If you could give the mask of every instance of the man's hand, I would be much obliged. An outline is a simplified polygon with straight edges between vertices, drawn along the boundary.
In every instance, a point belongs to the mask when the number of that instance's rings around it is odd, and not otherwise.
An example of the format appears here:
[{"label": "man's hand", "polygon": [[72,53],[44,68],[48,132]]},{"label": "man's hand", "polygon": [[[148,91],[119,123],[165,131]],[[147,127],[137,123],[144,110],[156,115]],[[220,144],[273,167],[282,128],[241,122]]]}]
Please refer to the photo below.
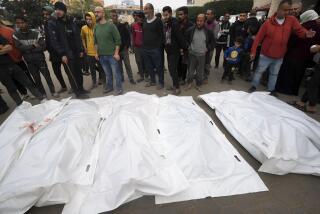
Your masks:
[{"label": "man's hand", "polygon": [[113,58],[114,57],[118,62],[120,59],[120,55],[118,54],[114,54]]},{"label": "man's hand", "polygon": [[254,61],[255,57],[255,55],[251,54],[250,55],[250,60],[253,61]]},{"label": "man's hand", "polygon": [[313,38],[315,36],[316,32],[317,31],[313,31],[311,28],[310,30],[306,32],[306,38]]},{"label": "man's hand", "polygon": [[67,56],[63,56],[62,58],[62,62],[66,64],[68,64],[68,60]]},{"label": "man's hand", "polygon": [[99,56],[97,55],[95,55],[95,58],[98,62],[99,60]]},{"label": "man's hand", "polygon": [[84,53],[82,52],[80,52],[80,55],[79,55],[81,59],[84,55]]}]

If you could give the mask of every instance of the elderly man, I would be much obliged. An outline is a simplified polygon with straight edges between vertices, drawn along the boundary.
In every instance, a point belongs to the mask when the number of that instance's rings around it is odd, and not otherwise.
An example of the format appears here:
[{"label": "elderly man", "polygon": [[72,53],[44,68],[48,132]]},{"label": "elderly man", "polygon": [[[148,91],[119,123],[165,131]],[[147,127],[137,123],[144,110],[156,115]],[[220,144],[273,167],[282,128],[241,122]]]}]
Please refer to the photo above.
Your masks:
[{"label": "elderly man", "polygon": [[[193,84],[194,79],[196,79],[196,89],[200,91],[200,86],[202,85],[204,78],[203,78],[206,60],[206,55],[208,52],[213,50],[214,46],[214,37],[212,31],[208,30],[205,26],[205,19],[206,19],[204,14],[198,14],[196,22],[196,26],[189,28],[186,33],[186,37],[189,48],[189,67],[187,80],[188,82],[187,90],[191,88]],[[196,77],[194,76],[196,73]]]}]

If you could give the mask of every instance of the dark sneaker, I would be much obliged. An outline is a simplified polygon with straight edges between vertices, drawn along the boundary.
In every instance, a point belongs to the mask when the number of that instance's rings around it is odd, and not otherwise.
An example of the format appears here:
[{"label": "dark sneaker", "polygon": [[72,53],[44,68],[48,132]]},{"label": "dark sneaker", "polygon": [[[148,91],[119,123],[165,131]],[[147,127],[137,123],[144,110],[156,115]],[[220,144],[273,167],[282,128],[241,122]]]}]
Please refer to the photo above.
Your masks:
[{"label": "dark sneaker", "polygon": [[131,81],[130,79],[130,83],[134,85],[137,83],[132,79]]},{"label": "dark sneaker", "polygon": [[87,99],[90,97],[86,94],[79,94],[75,96],[77,97],[75,98],[80,99]]},{"label": "dark sneaker", "polygon": [[250,93],[252,93],[256,91],[256,87],[252,86],[248,91]]},{"label": "dark sneaker", "polygon": [[275,98],[279,97],[279,96],[276,91],[271,91],[270,94],[272,96],[277,97]]},{"label": "dark sneaker", "polygon": [[2,114],[6,113],[9,109],[9,107],[7,106],[2,107],[4,108],[0,108],[0,114]]},{"label": "dark sneaker", "polygon": [[141,78],[137,80],[137,83],[139,83],[145,80],[143,79],[145,78]]},{"label": "dark sneaker", "polygon": [[83,89],[78,92],[81,94],[89,94],[90,92],[90,91]]},{"label": "dark sneaker", "polygon": [[113,91],[113,89],[107,88],[108,89],[104,89],[103,92],[105,94],[109,93]]}]

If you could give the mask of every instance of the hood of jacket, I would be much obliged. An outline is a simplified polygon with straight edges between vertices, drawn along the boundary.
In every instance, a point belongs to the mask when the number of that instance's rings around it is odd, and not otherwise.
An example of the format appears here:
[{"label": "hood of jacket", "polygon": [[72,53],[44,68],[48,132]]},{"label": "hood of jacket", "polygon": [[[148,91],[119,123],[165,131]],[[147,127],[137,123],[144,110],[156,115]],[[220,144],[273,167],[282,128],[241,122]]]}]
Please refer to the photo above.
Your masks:
[{"label": "hood of jacket", "polygon": [[93,27],[92,27],[93,29],[96,24],[96,18],[93,12],[88,12],[85,14],[86,16],[89,15],[92,19],[93,23]]}]

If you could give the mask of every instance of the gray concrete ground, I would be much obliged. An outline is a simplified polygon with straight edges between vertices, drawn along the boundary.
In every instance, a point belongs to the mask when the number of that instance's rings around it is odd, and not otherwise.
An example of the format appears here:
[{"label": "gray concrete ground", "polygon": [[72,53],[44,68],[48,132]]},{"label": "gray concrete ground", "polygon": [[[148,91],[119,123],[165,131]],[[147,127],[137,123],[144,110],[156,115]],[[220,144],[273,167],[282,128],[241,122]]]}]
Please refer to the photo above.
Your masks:
[{"label": "gray concrete ground", "polygon": [[[119,214],[220,214],[252,214],[284,214],[288,213],[297,214],[320,214],[320,178],[315,176],[292,174],[280,176],[257,172],[269,189],[268,192],[255,193],[242,195],[224,197],[212,198],[160,205],[154,205],[154,197],[144,197],[124,205],[113,211],[106,213]],[[222,75],[222,68],[213,71],[209,78],[209,84],[203,86],[203,92],[201,93],[194,89],[187,91],[183,90],[181,96],[192,96],[196,99],[198,95],[208,93],[213,91],[238,90],[247,90],[251,85],[238,78],[234,81],[232,85],[219,83]],[[203,101],[196,100],[198,104],[210,115],[220,129],[251,166],[257,171],[261,164],[253,158],[227,131],[215,115],[214,111],[207,106]],[[130,91],[135,91],[148,94],[155,94],[162,96],[166,94],[166,90],[159,91],[154,88],[144,88],[145,82],[135,85],[131,85],[126,77],[124,88],[125,92]],[[64,205],[57,205],[39,208],[33,208],[26,213],[30,214],[60,214]],[[15,108],[13,101],[7,96],[3,96],[11,107],[10,112],[0,116],[0,123],[4,121]],[[96,97],[105,96],[102,92],[102,87],[100,86],[91,91],[90,97]],[[131,64],[137,79],[137,68],[135,64],[134,58],[131,54]],[[280,99],[286,101],[298,99],[297,97],[293,97],[280,95]],[[90,88],[91,82],[90,77],[85,77],[85,88]],[[171,82],[168,71],[165,74],[165,82],[167,87]],[[61,86],[51,71],[57,90]],[[320,122],[320,113],[309,115]],[[65,93],[61,97],[62,99],[71,95]],[[39,102],[30,100],[35,104]],[[262,86],[260,90],[265,89]]]}]

